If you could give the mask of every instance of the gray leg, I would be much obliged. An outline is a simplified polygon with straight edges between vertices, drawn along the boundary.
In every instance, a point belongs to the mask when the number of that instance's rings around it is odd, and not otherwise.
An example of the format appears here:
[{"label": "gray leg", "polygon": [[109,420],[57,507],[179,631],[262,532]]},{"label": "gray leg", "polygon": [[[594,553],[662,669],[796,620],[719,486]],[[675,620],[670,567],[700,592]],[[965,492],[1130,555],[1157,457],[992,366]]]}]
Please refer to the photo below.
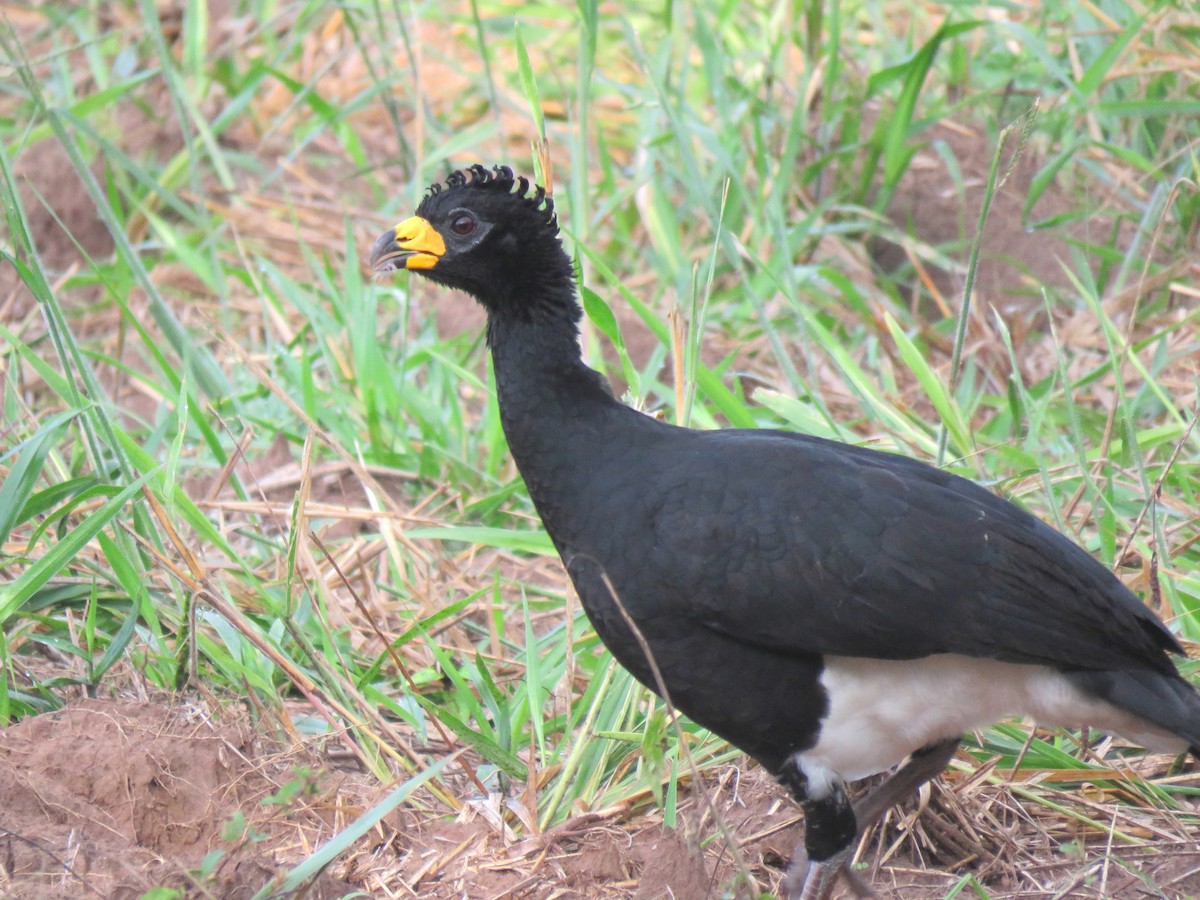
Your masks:
[{"label": "gray leg", "polygon": [[805,835],[803,845],[797,848],[784,883],[785,896],[790,900],[825,900],[838,874],[846,871],[846,863],[853,851],[855,840],[859,832],[855,814],[840,780],[833,783],[825,796],[815,799],[809,797],[807,780],[795,762],[789,762],[781,778],[800,802],[805,814]]},{"label": "gray leg", "polygon": [[956,737],[933,744],[914,752],[906,763],[881,785],[854,804],[854,811],[860,832],[879,820],[888,809],[905,799],[924,783],[941,773],[947,766],[962,738]]},{"label": "gray leg", "polygon": [[887,810],[908,796],[921,785],[944,770],[961,740],[955,737],[929,746],[915,752],[903,766],[881,785],[851,806],[840,783],[835,785],[829,797],[816,801],[806,800],[804,775],[790,763],[782,779],[801,803],[805,813],[805,840],[803,846],[798,846],[784,882],[784,891],[788,900],[826,900],[838,875],[842,875],[855,897],[873,897],[869,888],[847,865],[852,855],[855,842],[864,829],[875,823]]},{"label": "gray leg", "polygon": [[[827,900],[839,874],[846,875],[850,872],[846,865],[853,853],[853,845],[827,860],[821,861],[809,861],[806,866],[797,869],[794,860],[784,883],[785,897],[789,900]],[[858,893],[860,886],[851,881],[851,888],[857,896],[871,896]]]}]

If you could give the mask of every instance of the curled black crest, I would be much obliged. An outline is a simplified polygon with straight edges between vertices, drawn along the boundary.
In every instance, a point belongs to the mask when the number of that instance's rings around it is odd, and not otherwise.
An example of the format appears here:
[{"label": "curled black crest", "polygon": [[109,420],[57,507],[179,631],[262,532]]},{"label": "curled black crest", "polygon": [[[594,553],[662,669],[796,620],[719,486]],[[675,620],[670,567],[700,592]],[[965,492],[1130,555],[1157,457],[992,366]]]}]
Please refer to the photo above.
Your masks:
[{"label": "curled black crest", "polygon": [[521,199],[532,208],[545,214],[544,222],[557,233],[558,228],[553,199],[542,186],[531,183],[526,177],[514,175],[512,169],[504,165],[497,165],[489,169],[481,164],[477,163],[464,170],[451,171],[443,183],[434,182],[426,191],[425,198],[430,198],[443,192],[464,189],[482,189],[510,193]]}]

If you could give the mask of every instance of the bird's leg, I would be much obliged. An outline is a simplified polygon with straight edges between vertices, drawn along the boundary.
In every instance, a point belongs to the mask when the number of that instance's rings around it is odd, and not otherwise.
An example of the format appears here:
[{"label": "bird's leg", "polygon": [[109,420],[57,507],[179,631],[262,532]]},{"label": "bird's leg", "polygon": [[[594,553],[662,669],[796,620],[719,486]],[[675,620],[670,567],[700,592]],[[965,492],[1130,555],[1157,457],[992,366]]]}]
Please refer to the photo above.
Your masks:
[{"label": "bird's leg", "polygon": [[831,778],[827,784],[811,785],[794,758],[785,765],[779,777],[801,804],[805,814],[805,836],[802,848],[798,846],[783,884],[788,900],[825,900],[838,874],[846,875],[852,889],[858,894],[862,886],[853,877],[846,865],[851,855],[858,832],[855,814],[839,778]]},{"label": "bird's leg", "polygon": [[805,861],[806,853],[798,847],[795,858],[785,879],[784,886],[786,900],[828,900],[836,879],[840,875],[854,897],[867,900],[876,896],[870,888],[848,864],[855,848],[852,844],[832,858],[824,861]]},{"label": "bird's leg", "polygon": [[912,753],[908,761],[882,784],[855,803],[853,809],[859,829],[864,830],[879,820],[888,809],[903,800],[924,783],[942,772],[948,764],[960,742],[961,737],[953,737],[927,746]]},{"label": "bird's leg", "polygon": [[840,781],[833,782],[827,798],[812,801],[807,797],[808,782],[794,761],[789,761],[780,778],[801,803],[805,813],[806,831],[803,849],[798,846],[785,881],[788,900],[825,900],[838,874],[842,875],[855,897],[873,897],[871,890],[848,865],[856,838],[868,827],[878,821],[884,812],[907,797],[921,785],[943,771],[959,744],[960,738],[954,737],[930,745],[914,752],[905,764],[882,784],[851,806]]}]

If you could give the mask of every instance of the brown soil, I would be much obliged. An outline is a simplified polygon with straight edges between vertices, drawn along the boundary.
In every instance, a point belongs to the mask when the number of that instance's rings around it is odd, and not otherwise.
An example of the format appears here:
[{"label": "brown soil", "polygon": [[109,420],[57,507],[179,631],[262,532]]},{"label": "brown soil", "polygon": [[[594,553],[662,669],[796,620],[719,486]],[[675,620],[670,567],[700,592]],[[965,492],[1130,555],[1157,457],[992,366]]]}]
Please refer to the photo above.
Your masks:
[{"label": "brown soil", "polygon": [[[0,796],[4,801],[0,826],[0,896],[33,900],[37,898],[86,897],[136,898],[155,886],[175,887],[192,896],[250,897],[282,869],[307,855],[296,843],[289,805],[263,805],[288,782],[305,777],[300,753],[285,758],[269,753],[244,716],[177,701],[86,700],[59,711],[27,719],[0,732]],[[349,887],[327,875],[315,887],[310,897],[340,897]],[[206,875],[199,871],[206,856],[216,850],[224,853]],[[330,831],[316,816],[308,816],[308,829]],[[245,828],[227,826],[238,812],[245,817]]]},{"label": "brown soil", "polygon": [[[135,898],[154,887],[170,887],[189,897],[248,898],[295,865],[380,799],[385,789],[364,777],[341,775],[303,749],[276,753],[242,713],[166,698],[87,700],[0,731],[0,797],[5,798],[0,838],[0,897],[28,899],[71,897]],[[777,890],[799,833],[799,812],[761,769],[728,766],[706,774],[700,790],[682,790],[677,829],[664,829],[659,811],[641,808],[582,814],[540,836],[520,837],[494,814],[496,799],[468,798],[457,817],[408,806],[392,814],[308,889],[307,898],[333,898],[353,893],[451,900],[462,898],[708,898]],[[885,897],[942,897],[965,875],[984,882],[991,897],[1191,897],[1200,892],[1200,848],[1164,813],[1137,812],[1117,829],[1146,835],[1146,846],[1113,847],[1101,832],[1017,806],[1005,786],[984,784],[972,767],[957,766],[906,810],[897,810],[864,843],[858,860],[864,877]],[[284,802],[269,802],[297,782],[305,788]],[[1080,797],[1064,794],[1062,802],[1085,814]],[[240,813],[245,825],[228,825]]]},{"label": "brown soil", "polygon": [[[938,122],[925,137],[928,145],[916,154],[900,182],[887,212],[892,224],[918,242],[907,250],[902,245],[879,239],[871,245],[876,262],[889,272],[921,258],[926,281],[914,276],[912,288],[918,294],[922,289],[940,294],[940,301],[956,309],[963,286],[971,239],[975,234],[994,148],[987,135],[950,122]],[[1017,157],[1010,173],[995,192],[984,230],[974,289],[978,301],[1006,313],[1041,310],[1043,288],[1051,293],[1071,288],[1064,264],[1073,265],[1070,242],[1080,229],[1061,224],[1043,229],[1027,228],[1023,208],[1042,162],[1036,149],[1025,147]],[[1058,182],[1050,182],[1027,217],[1030,223],[1065,216],[1076,210],[1079,203]],[[1003,154],[1001,175],[1018,149],[1016,137],[1010,137]],[[953,265],[945,268],[929,261],[927,249],[943,253]],[[1113,210],[1098,214],[1097,229],[1112,222]],[[942,155],[932,147],[939,144],[959,172],[957,178]]]}]

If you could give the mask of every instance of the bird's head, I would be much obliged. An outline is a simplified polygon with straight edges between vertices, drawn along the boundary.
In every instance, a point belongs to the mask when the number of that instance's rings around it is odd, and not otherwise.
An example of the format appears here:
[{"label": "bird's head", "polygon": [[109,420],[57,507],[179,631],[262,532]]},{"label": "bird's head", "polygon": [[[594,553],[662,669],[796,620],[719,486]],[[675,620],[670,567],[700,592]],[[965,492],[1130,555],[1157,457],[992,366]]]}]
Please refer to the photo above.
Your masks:
[{"label": "bird's head", "polygon": [[530,318],[576,310],[572,264],[562,247],[553,202],[545,191],[502,165],[489,170],[477,164],[464,171],[452,172],[444,183],[431,186],[414,215],[382,234],[371,249],[370,266],[378,274],[407,268],[441,284],[467,292],[479,300],[491,314]]}]

